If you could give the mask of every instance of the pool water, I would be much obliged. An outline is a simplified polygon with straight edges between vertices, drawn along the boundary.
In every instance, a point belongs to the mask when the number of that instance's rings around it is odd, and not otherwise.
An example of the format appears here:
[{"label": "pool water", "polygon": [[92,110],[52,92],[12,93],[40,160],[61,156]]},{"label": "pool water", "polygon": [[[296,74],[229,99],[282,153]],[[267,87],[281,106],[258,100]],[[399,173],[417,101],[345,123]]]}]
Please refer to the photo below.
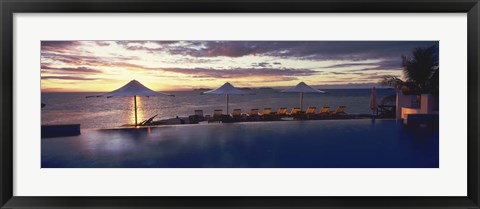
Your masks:
[{"label": "pool water", "polygon": [[183,125],[133,129],[91,130],[83,130],[81,135],[72,137],[42,138],[42,168],[439,168],[439,132],[437,128],[408,127],[396,120],[382,120],[356,119],[352,120],[290,121]]}]

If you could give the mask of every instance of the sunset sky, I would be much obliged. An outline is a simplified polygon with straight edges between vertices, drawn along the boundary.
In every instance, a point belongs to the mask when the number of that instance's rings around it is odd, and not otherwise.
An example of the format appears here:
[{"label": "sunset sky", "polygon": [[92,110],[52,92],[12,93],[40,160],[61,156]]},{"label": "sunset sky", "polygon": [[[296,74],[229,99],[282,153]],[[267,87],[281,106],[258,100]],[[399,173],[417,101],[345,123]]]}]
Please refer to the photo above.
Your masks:
[{"label": "sunset sky", "polygon": [[374,85],[385,75],[401,76],[401,54],[408,55],[416,47],[425,47],[439,43],[434,41],[284,41],[41,41],[41,60],[42,92],[102,92],[115,90],[134,78],[151,89],[160,91],[189,90],[196,88],[216,88],[227,81],[238,87],[282,87],[295,85],[301,81],[318,88],[339,87],[364,87]]}]

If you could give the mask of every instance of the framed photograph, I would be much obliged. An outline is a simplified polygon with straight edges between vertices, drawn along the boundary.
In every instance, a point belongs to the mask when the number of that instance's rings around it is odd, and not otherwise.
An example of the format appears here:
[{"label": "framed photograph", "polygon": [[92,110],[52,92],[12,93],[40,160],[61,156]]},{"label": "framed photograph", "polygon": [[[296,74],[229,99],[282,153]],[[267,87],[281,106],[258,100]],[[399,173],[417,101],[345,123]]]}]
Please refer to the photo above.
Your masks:
[{"label": "framed photograph", "polygon": [[479,208],[478,118],[479,0],[455,1],[320,1],[179,1],[40,1],[2,1],[1,66],[1,133],[0,202],[2,208],[174,208],[286,208],[316,207],[321,208]]}]

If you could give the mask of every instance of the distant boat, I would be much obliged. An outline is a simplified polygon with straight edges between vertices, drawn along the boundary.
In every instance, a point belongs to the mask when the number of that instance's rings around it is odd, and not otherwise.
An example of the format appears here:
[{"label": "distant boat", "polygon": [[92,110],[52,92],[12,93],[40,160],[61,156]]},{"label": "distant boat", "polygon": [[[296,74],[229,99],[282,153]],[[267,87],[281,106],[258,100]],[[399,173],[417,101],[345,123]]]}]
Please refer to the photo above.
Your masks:
[{"label": "distant boat", "polygon": [[91,96],[86,96],[85,98],[99,97],[102,97],[102,95],[95,95]]}]

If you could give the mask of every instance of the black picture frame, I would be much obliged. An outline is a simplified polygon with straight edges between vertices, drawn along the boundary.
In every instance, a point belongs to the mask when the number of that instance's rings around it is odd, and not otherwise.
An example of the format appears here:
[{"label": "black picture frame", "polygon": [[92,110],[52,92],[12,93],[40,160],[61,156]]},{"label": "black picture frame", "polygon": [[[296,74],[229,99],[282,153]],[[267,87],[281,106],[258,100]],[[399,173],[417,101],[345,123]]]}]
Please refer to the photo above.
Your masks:
[{"label": "black picture frame", "polygon": [[[61,0],[0,0],[1,14],[1,57],[0,112],[1,122],[0,133],[1,137],[0,150],[0,205],[5,208],[191,208],[334,208],[479,208],[479,164],[478,121],[479,117],[478,106],[479,96],[479,63],[480,57],[479,48],[479,22],[480,5],[478,0],[365,0],[258,0],[254,1],[242,0],[121,0]],[[121,12],[150,13],[162,12],[169,13],[206,12],[221,13],[256,13],[260,12],[271,13],[287,12],[302,13],[410,13],[468,13],[468,19],[468,195],[464,197],[310,197],[27,197],[13,196],[13,152],[12,148],[13,140],[13,111],[15,107],[13,103],[13,20],[14,13],[117,13]]]}]

